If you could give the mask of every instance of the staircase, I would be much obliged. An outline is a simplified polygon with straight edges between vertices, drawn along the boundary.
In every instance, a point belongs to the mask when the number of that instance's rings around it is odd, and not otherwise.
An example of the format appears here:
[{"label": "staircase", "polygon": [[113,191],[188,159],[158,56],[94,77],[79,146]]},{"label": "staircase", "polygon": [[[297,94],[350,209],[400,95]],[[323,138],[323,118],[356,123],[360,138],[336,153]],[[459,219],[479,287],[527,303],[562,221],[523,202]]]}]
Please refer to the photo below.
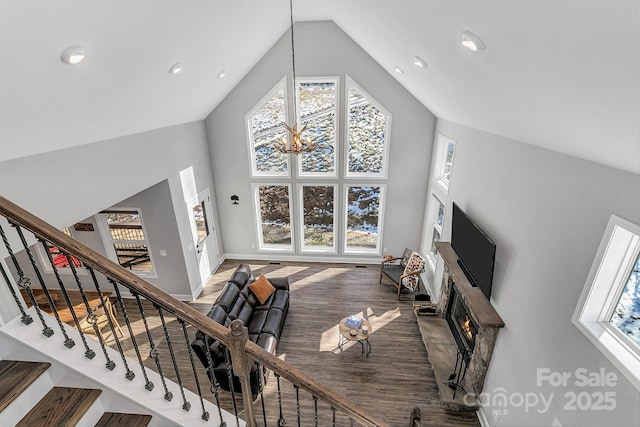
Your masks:
[{"label": "staircase", "polygon": [[14,425],[19,427],[34,426],[73,426],[77,425],[146,427],[152,419],[152,415],[104,412],[98,399],[103,391],[99,389],[93,389],[52,385],[52,379],[46,374],[51,365],[47,362],[35,362],[8,360],[0,360],[0,425]]}]

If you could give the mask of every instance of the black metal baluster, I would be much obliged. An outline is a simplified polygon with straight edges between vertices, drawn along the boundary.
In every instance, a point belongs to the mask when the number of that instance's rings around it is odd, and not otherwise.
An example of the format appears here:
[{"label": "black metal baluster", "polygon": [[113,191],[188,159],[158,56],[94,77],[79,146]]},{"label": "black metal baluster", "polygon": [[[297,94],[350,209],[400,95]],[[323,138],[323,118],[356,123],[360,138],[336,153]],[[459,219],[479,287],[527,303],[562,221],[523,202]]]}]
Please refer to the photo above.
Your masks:
[{"label": "black metal baluster", "polygon": [[[66,304],[69,309],[71,315],[75,326],[79,333],[85,349],[85,357],[92,360],[96,353],[91,349],[88,346],[85,335],[80,326],[78,319],[67,291],[59,272],[55,264],[47,244],[44,240],[40,240],[56,278]],[[65,347],[72,348],[76,343],[71,339],[70,339],[65,342]]]},{"label": "black metal baluster", "polygon": [[333,407],[331,407],[332,413],[332,426],[335,427],[336,427],[336,409]]},{"label": "black metal baluster", "polygon": [[199,380],[197,374],[196,366],[194,362],[193,353],[187,331],[186,326],[184,321],[178,318],[178,322],[181,324],[185,339],[186,344],[188,351],[189,356],[198,393],[201,402],[202,412],[202,419],[208,422],[209,418],[209,414],[206,410],[204,404],[204,399],[203,399]]},{"label": "black metal baluster", "polygon": [[[40,284],[46,299],[63,334],[66,340],[68,337],[60,319],[57,310],[38,267],[34,257],[23,234],[22,230],[19,226],[12,224],[16,229],[18,235],[30,261],[33,269]],[[43,330],[43,334],[48,337],[54,334],[53,330],[50,329],[46,334]]]},{"label": "black metal baluster", "polygon": [[[65,254],[69,266],[87,311],[87,321],[94,326],[93,327],[96,336],[103,352],[106,361],[105,366],[108,370],[113,370],[115,367],[115,363],[110,358],[106,350],[106,347],[100,333],[96,320],[96,316],[91,307],[85,293],[84,289],[74,265],[72,257],[67,254]],[[78,329],[82,329],[79,324]]]},{"label": "black metal baluster", "polygon": [[296,405],[297,423],[298,427],[302,426],[301,425],[301,412],[300,408],[299,391],[299,386],[295,385],[294,383],[294,387],[296,395]]},{"label": "black metal baluster", "polygon": [[102,308],[103,309],[107,319],[107,321],[111,330],[117,347],[124,365],[126,373],[125,374],[125,378],[131,381],[135,378],[135,373],[131,371],[128,365],[122,346],[118,337],[116,328],[111,317],[111,312],[109,308],[106,303],[105,298],[100,287],[94,271],[90,266],[86,266],[86,270],[90,273],[91,277],[99,297]]},{"label": "black metal baluster", "polygon": [[318,427],[318,397],[314,396],[312,396],[314,401],[314,426],[317,427]]},{"label": "black metal baluster", "polygon": [[162,308],[154,304],[154,305],[158,312],[162,325],[166,340],[169,351],[176,375],[182,398],[183,398],[183,410],[188,411],[190,410],[191,406],[190,402],[187,402],[180,374],[174,352],[171,340],[166,324],[164,317]]},{"label": "black metal baluster", "polygon": [[[43,327],[42,334],[49,338],[53,334],[53,330],[47,325],[31,289],[31,281],[24,274],[7,238],[2,226],[0,226],[0,233],[6,248],[16,269],[19,279],[17,284],[19,288],[25,289]],[[9,224],[18,230],[20,230],[19,226],[11,222]]]},{"label": "black metal baluster", "polygon": [[267,425],[266,413],[264,397],[263,390],[264,390],[263,381],[263,375],[265,371],[263,366],[259,364],[258,371],[258,378],[259,390],[261,401],[261,405],[262,409],[264,426],[266,427]]},{"label": "black metal baluster", "polygon": [[136,339],[129,319],[128,314],[121,295],[120,291],[116,282],[108,277],[108,280],[112,285],[116,294],[118,303],[120,307],[126,324],[129,332],[130,339],[134,348],[140,366],[142,371],[143,376],[145,380],[145,389],[149,391],[153,390],[154,386],[153,382],[150,381],[147,375],[146,371]]},{"label": "black metal baluster", "polygon": [[32,324],[33,320],[31,316],[27,314],[22,304],[22,303],[18,297],[16,292],[12,285],[10,280],[1,262],[0,264],[0,270],[3,277],[18,307],[21,314],[21,322],[26,325]]},{"label": "black metal baluster", "polygon": [[282,397],[281,392],[280,375],[274,372],[277,382],[277,392],[278,402],[279,412],[278,427],[283,427],[286,425],[286,421],[284,418],[282,408]]},{"label": "black metal baluster", "polygon": [[[67,348],[71,348],[76,344],[68,335],[59,315],[58,310],[44,281],[31,250],[28,247],[23,234],[19,228],[18,233],[24,246],[40,284],[44,294],[62,333],[64,338],[64,344]],[[48,247],[44,240],[38,237],[39,242],[43,244],[46,250],[49,254]]]},{"label": "black metal baluster", "polygon": [[232,401],[234,412],[236,419],[236,426],[239,427],[239,419],[237,406],[235,390],[233,378],[233,373],[231,365],[229,358],[229,352],[225,345],[225,351],[224,349],[226,364],[226,369],[229,383],[229,387],[232,395]]},{"label": "black metal baluster", "polygon": [[163,374],[162,369],[159,358],[160,352],[156,347],[153,340],[142,304],[142,303],[138,294],[132,291],[131,291],[135,298],[140,312],[142,317],[145,328],[150,346],[150,357],[155,361],[158,372],[160,376],[164,391],[165,391],[164,400],[171,401],[174,395],[168,390],[165,379]]},{"label": "black metal baluster", "polygon": [[[215,376],[213,366],[213,361],[209,349],[210,347],[208,342],[209,338],[207,335],[204,335],[205,347],[208,351],[205,351],[207,359],[208,368],[208,372],[211,384],[211,391],[215,397],[221,423],[219,427],[227,427],[226,423],[223,419],[222,411],[220,406],[219,393],[219,384]],[[266,427],[266,422],[264,426]]]}]

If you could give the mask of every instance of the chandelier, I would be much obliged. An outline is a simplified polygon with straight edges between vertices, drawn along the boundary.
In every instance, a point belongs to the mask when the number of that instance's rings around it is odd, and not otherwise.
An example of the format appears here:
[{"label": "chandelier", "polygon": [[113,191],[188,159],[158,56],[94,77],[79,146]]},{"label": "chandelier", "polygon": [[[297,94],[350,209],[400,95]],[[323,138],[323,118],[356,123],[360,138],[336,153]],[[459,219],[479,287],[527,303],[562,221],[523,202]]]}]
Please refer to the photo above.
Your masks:
[{"label": "chandelier", "polygon": [[[314,151],[318,145],[309,137],[303,138],[302,135],[307,129],[306,125],[299,130],[296,122],[292,127],[284,125],[290,135],[288,140],[287,135],[283,136],[280,141],[275,144],[275,149],[282,153],[289,154],[297,154]],[[295,55],[294,34],[294,26],[292,0],[290,0],[290,26],[291,40],[292,62],[292,92],[294,116],[297,116],[296,85]]]}]

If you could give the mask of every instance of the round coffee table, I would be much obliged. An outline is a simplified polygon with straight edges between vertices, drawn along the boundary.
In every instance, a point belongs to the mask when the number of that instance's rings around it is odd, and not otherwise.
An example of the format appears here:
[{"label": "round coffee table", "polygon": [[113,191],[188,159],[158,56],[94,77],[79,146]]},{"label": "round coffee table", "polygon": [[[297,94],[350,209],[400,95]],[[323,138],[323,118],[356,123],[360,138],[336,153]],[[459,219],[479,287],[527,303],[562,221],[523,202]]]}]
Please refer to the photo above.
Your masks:
[{"label": "round coffee table", "polygon": [[[356,329],[350,327],[345,324],[349,316],[348,317],[343,318],[339,324],[339,329],[340,333],[338,346],[342,352],[343,348],[343,345],[350,341],[360,342],[362,349],[362,354],[368,357],[371,351],[371,344],[369,338],[373,331],[371,324],[368,320],[363,318],[360,328]],[[368,327],[368,334],[363,333],[363,326]],[[355,330],[355,334],[351,333]]]}]

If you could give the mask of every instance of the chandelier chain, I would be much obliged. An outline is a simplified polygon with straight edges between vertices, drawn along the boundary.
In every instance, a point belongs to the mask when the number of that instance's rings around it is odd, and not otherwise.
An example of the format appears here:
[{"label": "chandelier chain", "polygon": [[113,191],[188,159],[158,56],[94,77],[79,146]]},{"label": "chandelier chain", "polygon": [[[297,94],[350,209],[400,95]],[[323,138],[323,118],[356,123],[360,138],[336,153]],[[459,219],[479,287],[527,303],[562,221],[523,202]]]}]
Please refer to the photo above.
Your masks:
[{"label": "chandelier chain", "polygon": [[292,87],[293,91],[292,93],[294,112],[293,110],[294,118],[294,123],[297,123],[297,104],[296,83],[296,79],[295,56],[294,33],[293,7],[292,4],[293,0],[290,0],[290,27],[291,37],[292,59]]}]

